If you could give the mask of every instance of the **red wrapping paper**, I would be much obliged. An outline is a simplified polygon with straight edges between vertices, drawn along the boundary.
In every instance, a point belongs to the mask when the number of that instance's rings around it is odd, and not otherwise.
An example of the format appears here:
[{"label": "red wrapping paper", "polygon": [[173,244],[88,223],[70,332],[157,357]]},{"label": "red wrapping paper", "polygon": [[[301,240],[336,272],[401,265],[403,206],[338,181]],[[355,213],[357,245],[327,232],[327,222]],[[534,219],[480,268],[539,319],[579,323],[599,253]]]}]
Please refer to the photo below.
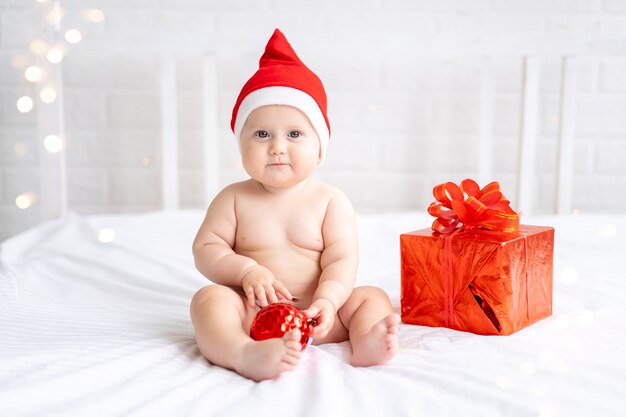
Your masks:
[{"label": "red wrapping paper", "polygon": [[552,281],[554,229],[550,227],[519,225],[519,215],[509,208],[509,202],[502,196],[497,183],[492,183],[481,190],[473,180],[464,180],[460,187],[452,183],[440,184],[433,189],[436,200],[429,208],[429,213],[437,217],[431,229],[425,229],[401,235],[401,314],[404,323],[443,327],[485,335],[508,335],[552,314]]}]

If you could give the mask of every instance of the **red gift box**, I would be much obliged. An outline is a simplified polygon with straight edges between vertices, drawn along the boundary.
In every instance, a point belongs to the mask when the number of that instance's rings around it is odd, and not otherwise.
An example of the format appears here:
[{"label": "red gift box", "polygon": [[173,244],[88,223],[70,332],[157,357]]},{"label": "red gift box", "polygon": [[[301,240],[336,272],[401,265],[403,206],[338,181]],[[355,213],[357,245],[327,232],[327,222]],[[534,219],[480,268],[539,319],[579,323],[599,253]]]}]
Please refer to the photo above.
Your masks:
[{"label": "red gift box", "polygon": [[481,190],[473,180],[464,180],[460,187],[452,183],[441,184],[434,189],[436,201],[429,206],[429,212],[437,217],[432,228],[401,235],[401,312],[403,322],[407,323],[449,328],[485,335],[508,335],[552,314],[552,277],[554,229],[550,227],[519,225],[519,215],[510,209],[508,201],[502,196],[497,183],[492,183]]}]

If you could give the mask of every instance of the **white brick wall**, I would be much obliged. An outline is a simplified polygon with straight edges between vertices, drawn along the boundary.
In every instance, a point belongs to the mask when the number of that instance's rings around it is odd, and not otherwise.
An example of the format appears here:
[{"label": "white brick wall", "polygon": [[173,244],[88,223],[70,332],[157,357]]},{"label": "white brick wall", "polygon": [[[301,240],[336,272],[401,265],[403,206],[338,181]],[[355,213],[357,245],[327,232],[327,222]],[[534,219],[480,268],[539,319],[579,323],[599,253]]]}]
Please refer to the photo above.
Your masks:
[{"label": "white brick wall", "polygon": [[[219,82],[218,101],[220,185],[245,178],[228,125],[232,106],[241,85],[255,69],[259,55],[274,27],[281,27],[306,63],[324,80],[329,98],[329,115],[333,132],[328,156],[317,175],[346,191],[359,212],[427,209],[433,184],[478,175],[476,147],[480,130],[480,101],[483,58],[492,54],[495,95],[493,126],[493,179],[500,181],[515,205],[517,157],[521,119],[522,55],[527,52],[538,53],[541,61],[534,211],[546,213],[554,210],[561,68],[557,50],[575,51],[578,59],[575,139],[574,206],[582,211],[626,211],[626,46],[626,0],[354,0],[338,1],[248,0],[91,0],[87,7],[101,9],[106,15],[104,23],[88,24],[79,19],[87,3],[79,0],[60,0],[66,12],[63,28],[78,24],[84,35],[83,43],[71,47],[62,67],[65,90],[65,123],[67,140],[68,196],[70,208],[80,213],[155,210],[161,205],[161,166],[159,86],[159,52],[173,52],[177,58],[180,156],[180,198],[182,207],[202,207],[202,139],[201,54],[219,41],[217,56]],[[24,192],[37,192],[40,183],[37,108],[46,105],[38,102],[33,112],[24,115],[16,111],[15,102],[18,96],[36,92],[12,63],[17,55],[33,60],[27,44],[42,28],[36,13],[42,6],[33,1],[0,0],[0,241],[41,221],[38,203],[25,210],[15,208],[15,197]]]}]

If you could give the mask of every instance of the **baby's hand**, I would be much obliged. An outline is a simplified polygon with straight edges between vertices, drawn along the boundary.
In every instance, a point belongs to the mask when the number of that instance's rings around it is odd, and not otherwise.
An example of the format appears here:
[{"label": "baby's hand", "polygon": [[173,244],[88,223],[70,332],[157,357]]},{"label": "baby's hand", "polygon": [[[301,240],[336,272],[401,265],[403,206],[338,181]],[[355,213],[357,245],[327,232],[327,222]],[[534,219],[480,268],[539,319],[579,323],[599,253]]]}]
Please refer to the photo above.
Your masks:
[{"label": "baby's hand", "polygon": [[308,309],[303,312],[309,319],[313,319],[316,321],[316,325],[312,327],[312,330],[310,336],[314,339],[320,339],[325,337],[333,327],[336,312],[333,304],[327,299],[323,298],[319,298],[312,303]]},{"label": "baby's hand", "polygon": [[264,307],[270,304],[278,302],[279,297],[283,299],[291,300],[293,297],[284,285],[280,281],[276,280],[271,271],[260,265],[256,265],[248,270],[243,276],[241,285],[247,297],[249,305],[255,307],[255,300],[259,299],[259,306]]}]

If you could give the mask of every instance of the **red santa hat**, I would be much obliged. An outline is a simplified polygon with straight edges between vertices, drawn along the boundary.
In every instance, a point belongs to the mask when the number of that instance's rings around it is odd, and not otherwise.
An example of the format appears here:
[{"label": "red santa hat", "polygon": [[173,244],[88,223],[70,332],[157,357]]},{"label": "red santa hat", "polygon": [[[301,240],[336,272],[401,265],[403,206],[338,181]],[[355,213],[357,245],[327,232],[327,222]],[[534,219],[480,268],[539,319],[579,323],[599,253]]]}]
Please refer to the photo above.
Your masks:
[{"label": "red santa hat", "polygon": [[231,128],[238,139],[246,120],[252,111],[262,106],[269,105],[287,105],[297,108],[306,115],[319,137],[320,143],[320,158],[324,159],[330,135],[330,126],[327,116],[327,99],[322,82],[311,70],[304,65],[280,30],[276,29],[271,37],[259,62],[259,68],[253,76],[243,86],[233,109],[231,123]]}]

